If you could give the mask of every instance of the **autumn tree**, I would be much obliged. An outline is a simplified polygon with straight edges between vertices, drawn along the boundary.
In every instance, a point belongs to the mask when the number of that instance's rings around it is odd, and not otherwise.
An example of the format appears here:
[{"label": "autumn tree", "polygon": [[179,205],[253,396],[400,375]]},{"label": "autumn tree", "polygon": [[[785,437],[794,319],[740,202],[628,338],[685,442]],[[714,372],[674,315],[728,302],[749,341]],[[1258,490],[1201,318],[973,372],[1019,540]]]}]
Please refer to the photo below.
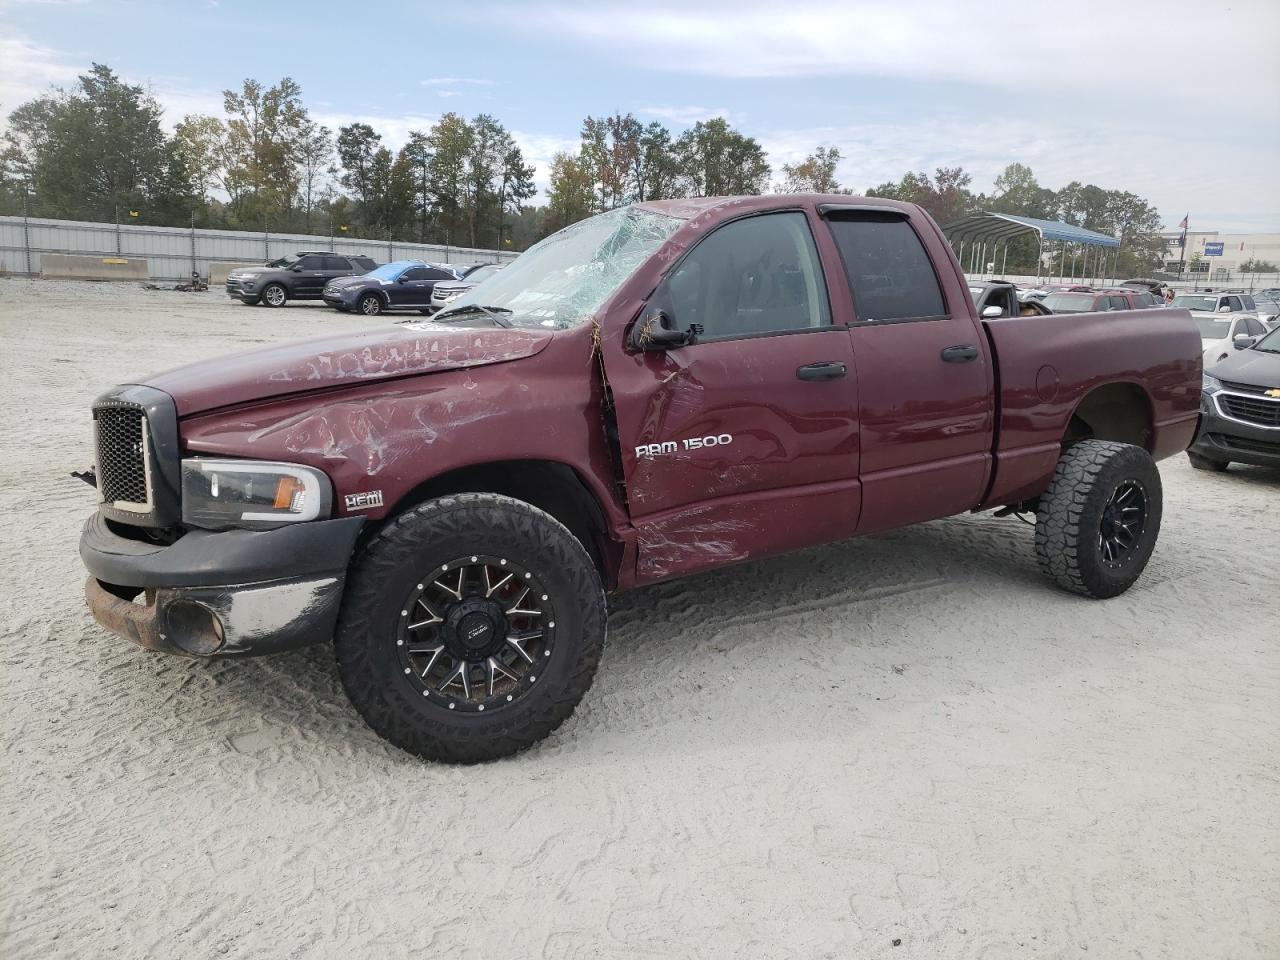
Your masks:
[{"label": "autumn tree", "polygon": [[596,196],[594,176],[587,161],[562,151],[552,157],[549,173],[549,186],[544,225],[547,232],[553,232],[595,213]]},{"label": "autumn tree", "polygon": [[756,140],[733,130],[722,117],[700,122],[680,136],[675,145],[682,179],[688,196],[718,196],[762,193],[767,186],[771,171],[763,149]]},{"label": "autumn tree", "polygon": [[777,188],[777,192],[788,193],[850,193],[851,191],[842,189],[835,175],[835,171],[841,158],[841,154],[838,148],[820,146],[798,164],[784,164],[782,169],[784,180]]},{"label": "autumn tree", "polygon": [[227,90],[223,93],[227,136],[226,148],[228,163],[225,182],[234,210],[245,223],[288,215],[300,183],[298,165],[300,142],[308,121],[307,111],[301,102],[301,89],[295,81],[286,76],[274,86],[266,87],[256,80],[246,79],[239,90]]}]

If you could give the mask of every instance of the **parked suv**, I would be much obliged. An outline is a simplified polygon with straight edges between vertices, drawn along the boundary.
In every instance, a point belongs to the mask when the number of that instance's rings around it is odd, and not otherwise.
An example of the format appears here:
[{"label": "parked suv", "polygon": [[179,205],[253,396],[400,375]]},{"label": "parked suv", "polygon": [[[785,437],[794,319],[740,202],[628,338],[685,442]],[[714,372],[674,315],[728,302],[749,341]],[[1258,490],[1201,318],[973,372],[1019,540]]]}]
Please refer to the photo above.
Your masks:
[{"label": "parked suv", "polygon": [[1055,314],[1086,313],[1138,309],[1160,306],[1150,293],[1121,289],[1096,292],[1059,292],[1051,293],[1041,302]]},{"label": "parked suv", "polygon": [[447,266],[416,261],[398,261],[386,264],[362,276],[339,278],[326,285],[323,291],[323,298],[327,304],[341,311],[357,311],[367,316],[375,316],[387,311],[416,310],[424,314],[430,312],[433,289],[439,281],[455,281],[458,275]]},{"label": "parked suv", "polygon": [[247,304],[261,304],[272,307],[282,306],[290,299],[320,299],[326,283],[335,278],[363,274],[376,268],[377,264],[368,257],[332,254],[328,252],[304,251],[272,261],[261,267],[237,268],[227,276],[226,289],[228,295]]},{"label": "parked suv", "polygon": [[1184,293],[1176,295],[1170,306],[1191,310],[1193,314],[1206,314],[1245,313],[1257,317],[1257,308],[1253,297],[1247,294],[1236,292],[1202,292],[1200,293]]},{"label": "parked suv", "polygon": [[431,307],[433,312],[444,308],[462,294],[469,291],[481,282],[498,273],[504,266],[500,264],[483,264],[468,268],[457,281],[443,281],[435,285],[431,298]]}]

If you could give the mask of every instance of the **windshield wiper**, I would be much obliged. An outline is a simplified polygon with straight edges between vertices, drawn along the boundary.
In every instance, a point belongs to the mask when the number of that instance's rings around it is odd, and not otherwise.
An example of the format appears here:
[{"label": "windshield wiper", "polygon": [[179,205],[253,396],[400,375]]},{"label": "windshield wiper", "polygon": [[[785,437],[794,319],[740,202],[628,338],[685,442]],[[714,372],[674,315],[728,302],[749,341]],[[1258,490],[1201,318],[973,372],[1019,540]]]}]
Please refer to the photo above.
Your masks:
[{"label": "windshield wiper", "polygon": [[493,320],[495,324],[501,327],[508,328],[512,326],[511,322],[503,317],[499,316],[499,313],[512,314],[512,310],[498,306],[487,306],[476,304],[467,304],[456,307],[444,309],[431,318],[434,322],[440,322],[443,317],[452,315],[461,316],[477,313],[483,313]]}]

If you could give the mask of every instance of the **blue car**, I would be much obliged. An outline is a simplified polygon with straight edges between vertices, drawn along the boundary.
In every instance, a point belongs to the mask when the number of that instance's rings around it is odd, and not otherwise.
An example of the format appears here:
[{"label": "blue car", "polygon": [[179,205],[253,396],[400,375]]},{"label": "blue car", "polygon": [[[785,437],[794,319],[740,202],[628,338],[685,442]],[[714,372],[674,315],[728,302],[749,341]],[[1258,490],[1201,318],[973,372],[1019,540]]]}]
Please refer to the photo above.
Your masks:
[{"label": "blue car", "polygon": [[425,314],[431,312],[431,296],[437,281],[456,281],[459,277],[451,268],[421,261],[398,261],[383,265],[361,276],[338,278],[325,285],[322,296],[327,304],[341,311],[355,311],[367,316],[376,316],[384,312],[415,310]]}]

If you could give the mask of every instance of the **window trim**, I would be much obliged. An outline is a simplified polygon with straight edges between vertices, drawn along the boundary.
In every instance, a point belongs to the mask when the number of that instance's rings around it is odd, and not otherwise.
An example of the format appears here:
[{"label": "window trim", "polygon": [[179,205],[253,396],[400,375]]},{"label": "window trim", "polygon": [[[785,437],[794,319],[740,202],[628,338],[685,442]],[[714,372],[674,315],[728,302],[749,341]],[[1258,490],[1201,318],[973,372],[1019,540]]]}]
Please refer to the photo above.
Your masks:
[{"label": "window trim", "polygon": [[806,207],[800,204],[770,209],[746,212],[723,221],[701,237],[678,258],[669,265],[645,299],[645,307],[665,287],[670,279],[686,260],[710,238],[728,226],[750,219],[787,213],[801,213],[812,244],[813,261],[816,266],[818,278],[825,293],[827,322],[824,326],[795,328],[719,337],[700,337],[681,349],[695,348],[700,345],[799,334],[847,330],[850,325],[831,322],[833,314],[831,306],[832,292],[826,276],[813,227]]},{"label": "window trim", "polygon": [[[933,256],[909,215],[896,208],[847,204],[824,204],[820,209],[843,268],[850,295],[852,310],[855,320],[847,326],[851,328],[884,326],[903,323],[934,322],[954,319],[954,314],[950,311],[946,293]],[[916,238],[933,274],[945,313],[933,316],[859,320],[858,297],[844,252],[831,227],[831,218],[827,214],[827,210],[840,214],[853,214],[849,219],[858,219],[858,214],[863,212],[878,215],[890,214],[905,222]],[[964,291],[968,297],[967,282]]]}]

